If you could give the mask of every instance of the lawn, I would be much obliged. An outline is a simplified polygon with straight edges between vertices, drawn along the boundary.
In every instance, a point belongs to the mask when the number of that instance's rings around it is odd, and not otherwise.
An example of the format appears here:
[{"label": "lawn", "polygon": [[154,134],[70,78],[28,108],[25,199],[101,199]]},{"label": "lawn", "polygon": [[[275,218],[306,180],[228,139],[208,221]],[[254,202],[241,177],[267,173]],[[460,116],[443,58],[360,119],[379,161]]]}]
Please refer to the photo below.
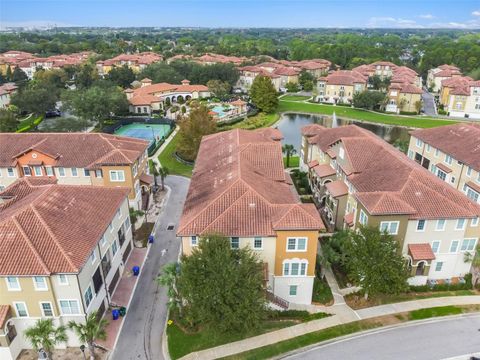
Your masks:
[{"label": "lawn", "polygon": [[[299,166],[300,159],[299,156],[290,156],[289,163],[289,167],[292,168],[298,168]],[[283,159],[284,163],[284,167],[287,168],[287,159],[285,156]]]},{"label": "lawn", "polygon": [[432,118],[417,116],[407,116],[391,115],[346,107],[320,104],[296,102],[289,102],[281,98],[277,110],[279,112],[302,112],[323,114],[328,115],[332,115],[334,111],[338,117],[391,125],[396,125],[417,128],[428,128],[457,123],[457,121]]},{"label": "lawn", "polygon": [[33,116],[33,114],[30,114],[27,118],[20,120],[16,132],[19,133],[27,132],[31,130],[40,124],[44,119],[44,115]]},{"label": "lawn", "polygon": [[418,320],[436,317],[444,316],[461,314],[463,312],[462,308],[454,306],[445,306],[441,307],[437,307],[424,309],[415,310],[410,312],[409,317],[410,320]]},{"label": "lawn", "polygon": [[285,95],[280,98],[281,100],[290,101],[303,101],[307,100],[311,98],[311,96],[292,95],[291,95]]},{"label": "lawn", "polygon": [[231,125],[219,126],[218,131],[224,131],[229,130],[237,128],[246,129],[250,130],[272,126],[276,122],[277,122],[279,118],[279,114],[275,113],[270,114],[260,113],[256,115],[251,117],[250,117],[245,120],[236,123]]},{"label": "lawn", "polygon": [[312,298],[312,302],[325,305],[331,305],[333,302],[333,295],[331,290],[328,284],[325,280],[321,280],[317,277],[315,277],[314,282]]},{"label": "lawn", "polygon": [[171,140],[160,154],[158,158],[162,166],[168,168],[171,175],[179,175],[187,177],[191,177],[192,175],[193,166],[181,163],[182,162],[177,161],[173,154],[174,154],[176,148],[176,144],[178,140],[178,132]]}]

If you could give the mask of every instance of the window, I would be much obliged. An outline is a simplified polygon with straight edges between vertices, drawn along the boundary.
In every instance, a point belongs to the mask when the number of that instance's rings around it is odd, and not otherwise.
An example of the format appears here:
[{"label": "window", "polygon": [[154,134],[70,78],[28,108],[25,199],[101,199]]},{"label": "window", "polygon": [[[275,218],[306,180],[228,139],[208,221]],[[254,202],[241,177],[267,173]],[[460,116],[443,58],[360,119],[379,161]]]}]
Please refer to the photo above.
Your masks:
[{"label": "window", "polygon": [[28,311],[25,302],[14,302],[15,309],[16,311],[17,317],[28,317]]},{"label": "window", "polygon": [[52,306],[51,302],[40,302],[40,306],[41,312],[43,317],[53,317],[54,315]]},{"label": "window", "polygon": [[93,298],[93,295],[92,290],[90,284],[85,292],[84,297],[86,307],[88,308]]},{"label": "window", "polygon": [[40,166],[35,166],[34,169],[35,176],[42,176],[42,170]]},{"label": "window", "polygon": [[434,240],[436,241],[433,241],[431,245],[432,251],[432,252],[436,254],[437,253],[439,252],[440,245],[440,241],[438,240]]},{"label": "window", "polygon": [[441,180],[445,181],[446,179],[447,174],[443,171],[437,168],[436,170],[436,174]]},{"label": "window", "polygon": [[431,148],[430,144],[427,144],[426,147],[426,151],[428,154],[431,150]]},{"label": "window", "polygon": [[459,220],[458,218],[455,228],[455,230],[463,230],[465,229],[466,219],[462,218],[460,218]]},{"label": "window", "polygon": [[96,257],[95,250],[93,250],[89,258],[91,263],[94,264],[96,260]]},{"label": "window", "polygon": [[231,244],[231,248],[234,249],[238,249],[239,247],[239,237],[231,237],[231,241],[230,239]]},{"label": "window", "polygon": [[11,167],[10,167],[8,168],[7,169],[7,173],[8,177],[13,177],[15,176],[14,171],[15,170]]},{"label": "window", "polygon": [[416,146],[420,148],[423,146],[423,141],[417,138],[416,141]]},{"label": "window", "polygon": [[11,291],[21,291],[19,280],[17,277],[12,277],[10,276],[6,278],[7,286],[8,290]]},{"label": "window", "polygon": [[471,177],[472,172],[472,168],[471,167],[467,167],[466,175],[469,177]]},{"label": "window", "polygon": [[58,280],[59,278],[59,284],[62,285],[67,285],[69,284],[67,275],[64,274],[60,274]]},{"label": "window", "polygon": [[254,249],[258,250],[262,250],[263,248],[263,241],[261,237],[255,237],[254,240]]},{"label": "window", "polygon": [[339,149],[339,157],[340,159],[344,159],[344,155],[345,153],[343,148],[341,146]]},{"label": "window", "polygon": [[118,208],[116,212],[117,217],[120,218],[121,218],[122,215],[121,208]]},{"label": "window", "polygon": [[286,276],[306,276],[307,270],[307,264],[306,260],[297,260],[293,259],[295,260],[287,260],[284,262],[283,271],[283,275]]},{"label": "window", "polygon": [[112,244],[111,248],[112,250],[112,256],[114,257],[117,252],[118,248],[117,240],[115,240]]},{"label": "window", "polygon": [[446,154],[445,157],[445,163],[449,164],[450,166],[452,163],[452,157],[450,155]]},{"label": "window", "polygon": [[190,240],[191,246],[197,246],[198,244],[197,237],[195,236],[191,236],[191,242]]},{"label": "window", "polygon": [[55,175],[53,173],[53,168],[49,166],[50,167],[45,167],[46,174],[47,176],[51,176]]},{"label": "window", "polygon": [[380,225],[380,229],[383,233],[385,231],[388,233],[392,235],[394,235],[398,234],[398,230],[399,222],[397,221],[393,221],[391,222],[381,222]]},{"label": "window", "polygon": [[95,175],[97,178],[101,178],[103,177],[103,173],[101,169],[97,170],[95,170]]},{"label": "window", "polygon": [[110,223],[108,229],[109,227],[110,232],[113,232],[114,228],[112,223]]},{"label": "window", "polygon": [[23,169],[24,175],[27,176],[31,176],[31,171],[30,167],[26,166],[24,166]]},{"label": "window", "polygon": [[476,239],[464,239],[461,246],[460,251],[471,251],[475,249]]},{"label": "window", "polygon": [[368,222],[368,217],[363,210],[360,210],[359,218],[359,222],[360,224],[365,226]]},{"label": "window", "polygon": [[450,249],[450,253],[456,253],[458,249],[459,241],[457,240],[453,240],[451,243]]},{"label": "window", "polygon": [[65,177],[65,168],[63,167],[58,167],[58,172],[60,177]]},{"label": "window", "polygon": [[437,149],[439,148],[435,149],[435,156],[438,157],[439,155],[439,149]]},{"label": "window", "polygon": [[477,203],[480,196],[480,194],[472,189],[466,185],[464,185],[464,191],[467,197],[473,201]]},{"label": "window", "polygon": [[100,242],[101,246],[105,246],[106,242],[107,243],[105,235],[102,235],[101,240],[100,238]]},{"label": "window", "polygon": [[125,232],[129,229],[131,225],[129,216],[127,216],[124,222],[124,228]]},{"label": "window", "polygon": [[73,177],[77,177],[78,176],[78,172],[77,168],[73,167],[72,169],[71,167],[71,172]]},{"label": "window", "polygon": [[124,170],[110,170],[110,181],[115,182],[124,182],[125,180]]},{"label": "window", "polygon": [[45,277],[38,276],[34,276],[36,277],[33,277],[34,286],[37,291],[44,291],[48,290],[48,289]]},{"label": "window", "polygon": [[84,171],[84,175],[85,177],[89,177],[90,175],[90,171],[87,169],[82,170]]},{"label": "window", "polygon": [[307,249],[307,238],[287,238],[287,251],[306,251]]},{"label": "window", "polygon": [[441,219],[437,220],[437,221],[435,230],[438,231],[444,231],[445,229],[446,220],[444,219]]},{"label": "window", "polygon": [[477,218],[472,219],[471,222],[471,226],[474,227],[478,226],[479,220],[478,216]]},{"label": "window", "polygon": [[437,271],[437,272],[441,271],[443,266],[443,262],[437,262],[435,267],[435,271]]},{"label": "window", "polygon": [[297,290],[298,286],[296,285],[290,285],[289,288],[289,295],[292,296],[296,296],[297,294]]},{"label": "window", "polygon": [[417,223],[416,231],[423,231],[425,230],[426,220],[420,219],[422,220],[418,220]]},{"label": "window", "polygon": [[80,310],[78,301],[76,300],[59,300],[60,307],[62,315],[75,315],[80,314]]}]

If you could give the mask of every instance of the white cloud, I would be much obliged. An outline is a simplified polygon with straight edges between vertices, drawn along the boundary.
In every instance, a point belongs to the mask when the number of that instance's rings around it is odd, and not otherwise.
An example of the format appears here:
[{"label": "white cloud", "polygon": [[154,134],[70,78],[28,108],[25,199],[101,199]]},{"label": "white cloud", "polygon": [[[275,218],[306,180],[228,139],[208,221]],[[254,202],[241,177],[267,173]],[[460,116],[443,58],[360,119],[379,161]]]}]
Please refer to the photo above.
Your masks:
[{"label": "white cloud", "polygon": [[477,11],[473,11],[472,14],[474,16],[480,16],[480,10],[475,10]]},{"label": "white cloud", "polygon": [[420,15],[417,17],[424,19],[432,19],[436,17],[431,14],[422,14],[424,15]]},{"label": "white cloud", "polygon": [[0,29],[3,29],[15,27],[21,27],[29,29],[43,29],[57,27],[69,27],[75,25],[60,22],[44,20],[34,20],[30,21],[20,21],[16,22],[8,21],[0,21]]},{"label": "white cloud", "polygon": [[369,27],[378,27],[401,28],[422,28],[423,26],[419,24],[414,20],[390,17],[371,17],[366,25]]}]

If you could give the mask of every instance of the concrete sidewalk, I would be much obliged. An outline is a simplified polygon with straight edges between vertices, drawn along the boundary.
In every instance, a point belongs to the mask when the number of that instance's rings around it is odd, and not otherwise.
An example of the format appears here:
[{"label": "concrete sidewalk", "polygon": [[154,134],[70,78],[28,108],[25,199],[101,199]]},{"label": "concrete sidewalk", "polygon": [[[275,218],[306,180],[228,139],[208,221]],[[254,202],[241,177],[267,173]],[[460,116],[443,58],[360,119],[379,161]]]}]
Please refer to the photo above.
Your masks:
[{"label": "concrete sidewalk", "polygon": [[[236,354],[257,348],[273,344],[299,336],[331,327],[352,322],[376,317],[426,308],[453,305],[480,305],[480,295],[473,295],[471,296],[457,296],[425,299],[382,305],[355,311],[349,308],[351,312],[342,311],[327,318],[311,321],[264,334],[235,342],[212,348],[188,354],[181,359],[183,360],[205,360],[216,359]],[[343,303],[337,307],[343,309]]]},{"label": "concrete sidewalk", "polygon": [[179,129],[179,126],[176,126],[174,130],[168,137],[165,141],[150,158],[149,156],[148,159],[151,159],[158,164],[159,162],[158,156],[160,155],[160,154],[170,142],[174,137],[177,133]]}]

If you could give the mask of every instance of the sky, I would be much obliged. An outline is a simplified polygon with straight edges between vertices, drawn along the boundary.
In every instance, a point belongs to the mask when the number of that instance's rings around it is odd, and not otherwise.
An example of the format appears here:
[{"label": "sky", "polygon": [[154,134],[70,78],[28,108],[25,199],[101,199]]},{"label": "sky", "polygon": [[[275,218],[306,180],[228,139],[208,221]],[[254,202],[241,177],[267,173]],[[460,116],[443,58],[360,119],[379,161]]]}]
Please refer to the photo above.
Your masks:
[{"label": "sky", "polygon": [[329,27],[352,28],[449,28],[480,29],[480,0],[474,0],[0,0],[0,27],[13,26],[43,26],[47,25],[68,26],[151,27],[259,27],[316,28]]}]

